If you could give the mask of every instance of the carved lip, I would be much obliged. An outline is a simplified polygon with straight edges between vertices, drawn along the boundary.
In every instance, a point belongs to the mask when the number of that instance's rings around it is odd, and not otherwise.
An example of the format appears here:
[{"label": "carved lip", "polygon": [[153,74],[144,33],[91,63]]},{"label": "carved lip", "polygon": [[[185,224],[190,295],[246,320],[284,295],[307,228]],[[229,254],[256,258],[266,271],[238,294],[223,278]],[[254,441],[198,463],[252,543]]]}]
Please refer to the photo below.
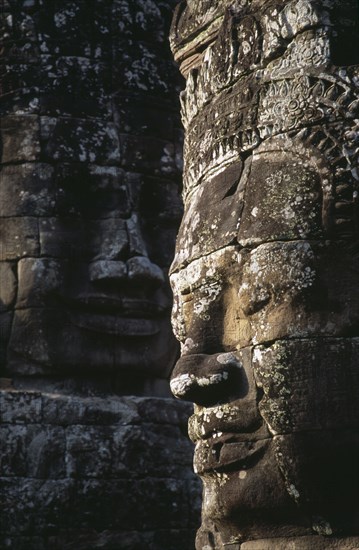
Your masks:
[{"label": "carved lip", "polygon": [[207,440],[218,437],[218,433],[225,434],[229,434],[229,437],[235,437],[237,441],[246,441],[250,438],[259,439],[263,437],[263,421],[259,414],[254,413],[248,416],[248,407],[253,407],[253,403],[244,402],[239,405],[230,404],[218,405],[212,407],[208,407],[196,412],[189,419],[189,435],[193,442]]},{"label": "carved lip", "polygon": [[112,335],[125,336],[151,336],[157,334],[160,330],[160,325],[158,321],[152,319],[134,318],[115,315],[86,314],[71,312],[71,322],[80,328],[95,332],[99,332]]},{"label": "carved lip", "polygon": [[80,328],[95,332],[99,332],[112,335],[133,336],[150,336],[156,334],[160,331],[160,326],[159,319],[165,312],[168,309],[155,301],[142,298],[116,297],[111,297],[100,294],[83,294],[70,299],[66,298],[64,299],[67,305],[72,323]]},{"label": "carved lip", "polygon": [[200,441],[196,444],[194,458],[194,466],[195,472],[201,475],[209,474],[215,472],[227,472],[243,470],[248,470],[254,467],[263,456],[268,445],[268,439],[238,440],[238,434],[226,433],[225,435],[219,432],[208,439]]}]

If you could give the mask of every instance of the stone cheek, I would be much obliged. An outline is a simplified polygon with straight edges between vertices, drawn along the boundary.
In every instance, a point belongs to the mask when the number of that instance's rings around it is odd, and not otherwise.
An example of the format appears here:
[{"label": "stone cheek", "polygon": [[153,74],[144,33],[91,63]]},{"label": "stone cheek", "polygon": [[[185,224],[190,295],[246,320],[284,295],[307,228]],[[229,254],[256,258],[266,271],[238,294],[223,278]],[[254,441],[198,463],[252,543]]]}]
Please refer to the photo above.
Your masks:
[{"label": "stone cheek", "polygon": [[41,216],[51,212],[57,197],[58,189],[54,180],[54,167],[49,164],[31,163],[11,164],[1,167],[0,206],[0,217],[6,217],[29,216]]},{"label": "stone cheek", "polygon": [[34,217],[12,217],[10,218],[0,218],[0,237],[1,241],[0,258],[2,260],[17,260],[23,257],[39,256],[40,248],[38,229],[38,218]]},{"label": "stone cheek", "polygon": [[20,162],[32,162],[40,160],[41,147],[40,142],[40,120],[39,116],[33,115],[10,115],[2,117],[1,125],[2,157],[2,163]]},{"label": "stone cheek", "polygon": [[187,267],[172,274],[171,279],[175,300],[172,315],[175,332],[186,354],[191,350],[202,354],[209,347],[218,346],[228,351],[254,344],[261,344],[280,338],[303,338],[321,336],[341,337],[349,333],[358,321],[358,293],[352,290],[356,283],[359,267],[350,253],[334,244],[280,241],[260,245],[253,250],[228,247],[193,261]]},{"label": "stone cheek", "polygon": [[253,365],[256,381],[265,393],[259,405],[261,413],[265,418],[272,435],[287,433],[321,430],[340,430],[342,426],[348,428],[357,426],[358,406],[354,396],[358,382],[357,362],[358,358],[358,338],[346,339],[323,338],[322,340],[304,339],[297,341],[278,340],[271,346],[255,346],[253,358]]}]

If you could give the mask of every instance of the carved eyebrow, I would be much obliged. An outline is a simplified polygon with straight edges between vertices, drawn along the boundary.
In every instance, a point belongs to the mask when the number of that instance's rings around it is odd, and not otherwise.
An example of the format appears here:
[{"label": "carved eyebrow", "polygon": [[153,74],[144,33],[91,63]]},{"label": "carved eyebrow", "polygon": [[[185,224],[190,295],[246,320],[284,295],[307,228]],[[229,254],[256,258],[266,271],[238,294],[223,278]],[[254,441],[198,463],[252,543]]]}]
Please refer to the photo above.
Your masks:
[{"label": "carved eyebrow", "polygon": [[190,264],[182,269],[178,272],[171,275],[170,278],[179,293],[184,296],[192,293],[202,288],[203,289],[224,283],[224,275],[222,265],[211,264],[207,261],[209,257],[204,257],[194,261]]}]

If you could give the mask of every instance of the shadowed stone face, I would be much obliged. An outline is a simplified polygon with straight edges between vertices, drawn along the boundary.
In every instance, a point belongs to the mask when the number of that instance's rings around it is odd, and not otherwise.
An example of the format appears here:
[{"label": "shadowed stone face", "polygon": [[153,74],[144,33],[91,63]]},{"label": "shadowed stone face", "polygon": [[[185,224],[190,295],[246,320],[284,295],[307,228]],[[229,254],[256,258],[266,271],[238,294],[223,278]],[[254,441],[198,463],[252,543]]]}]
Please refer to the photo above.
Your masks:
[{"label": "shadowed stone face", "polygon": [[[171,386],[175,395],[195,402],[195,410],[189,424],[190,437],[196,442],[195,468],[204,482],[202,525],[197,537],[197,548],[239,548],[247,540],[280,537],[308,537],[308,548],[322,548],[322,535],[358,535],[358,401],[359,377],[358,208],[358,65],[337,67],[340,56],[336,33],[343,35],[343,25],[353,40],[357,40],[359,27],[356,3],[319,2],[295,0],[291,2],[216,2],[179,4],[172,31],[172,48],[188,81],[182,96],[182,114],[186,132],[185,149],[185,213],[179,233],[171,277],[175,298],[173,325],[183,353],[173,372]],[[326,548],[336,548],[339,540],[326,538]],[[265,539],[257,548],[267,548]]]},{"label": "shadowed stone face", "polygon": [[[170,256],[169,246],[176,228],[171,229],[174,212],[174,199],[178,201],[175,186],[151,182],[140,176],[130,179],[123,171],[113,168],[98,168],[92,171],[82,170],[74,174],[72,170],[53,185],[54,195],[49,208],[38,220],[39,240],[41,255],[33,257],[23,257],[18,260],[18,286],[15,304],[15,312],[9,347],[9,364],[17,373],[32,374],[71,368],[72,374],[81,369],[127,369],[131,367],[139,371],[162,375],[171,361],[176,348],[171,338],[169,319],[171,299],[166,278],[166,265]],[[168,250],[160,250],[158,242],[162,237]]]},{"label": "shadowed stone face", "polygon": [[1,128],[0,235],[1,239],[0,348],[6,371],[14,376],[117,376],[126,385],[126,375],[135,383],[147,378],[166,379],[177,352],[177,345],[170,328],[171,296],[167,272],[173,257],[175,236],[182,210],[179,192],[181,135],[176,120],[178,77],[165,40],[173,5],[170,1],[161,3],[140,1],[88,2],[5,2],[0,15],[2,29],[0,60],[2,64],[0,99]]}]

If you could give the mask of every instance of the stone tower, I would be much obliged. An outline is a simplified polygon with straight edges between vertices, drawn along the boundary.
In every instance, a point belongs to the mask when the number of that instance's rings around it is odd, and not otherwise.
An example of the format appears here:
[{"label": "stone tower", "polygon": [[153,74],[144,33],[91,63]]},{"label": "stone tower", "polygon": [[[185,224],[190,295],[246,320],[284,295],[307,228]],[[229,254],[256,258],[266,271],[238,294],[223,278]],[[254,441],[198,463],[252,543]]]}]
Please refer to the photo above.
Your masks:
[{"label": "stone tower", "polygon": [[0,348],[1,352],[0,431],[0,547],[31,550],[109,548],[162,550],[192,548],[197,516],[198,484],[191,473],[192,447],[185,434],[190,405],[178,403],[170,396],[168,377],[179,349],[170,327],[171,296],[167,272],[173,257],[175,237],[182,212],[181,193],[181,134],[177,94],[181,83],[167,43],[174,2],[170,0],[0,0],[0,8]]},{"label": "stone tower", "polygon": [[198,0],[179,3],[171,32],[172,50],[188,83],[181,97],[185,137],[184,160],[184,211],[171,278],[175,296],[173,323],[183,353],[172,375],[172,389],[176,396],[194,401],[196,410],[189,423],[191,438],[196,443],[195,468],[204,482],[202,525],[197,536],[197,549],[350,549],[359,547],[358,469],[359,312],[358,184],[359,38],[358,3],[354,0]]}]

